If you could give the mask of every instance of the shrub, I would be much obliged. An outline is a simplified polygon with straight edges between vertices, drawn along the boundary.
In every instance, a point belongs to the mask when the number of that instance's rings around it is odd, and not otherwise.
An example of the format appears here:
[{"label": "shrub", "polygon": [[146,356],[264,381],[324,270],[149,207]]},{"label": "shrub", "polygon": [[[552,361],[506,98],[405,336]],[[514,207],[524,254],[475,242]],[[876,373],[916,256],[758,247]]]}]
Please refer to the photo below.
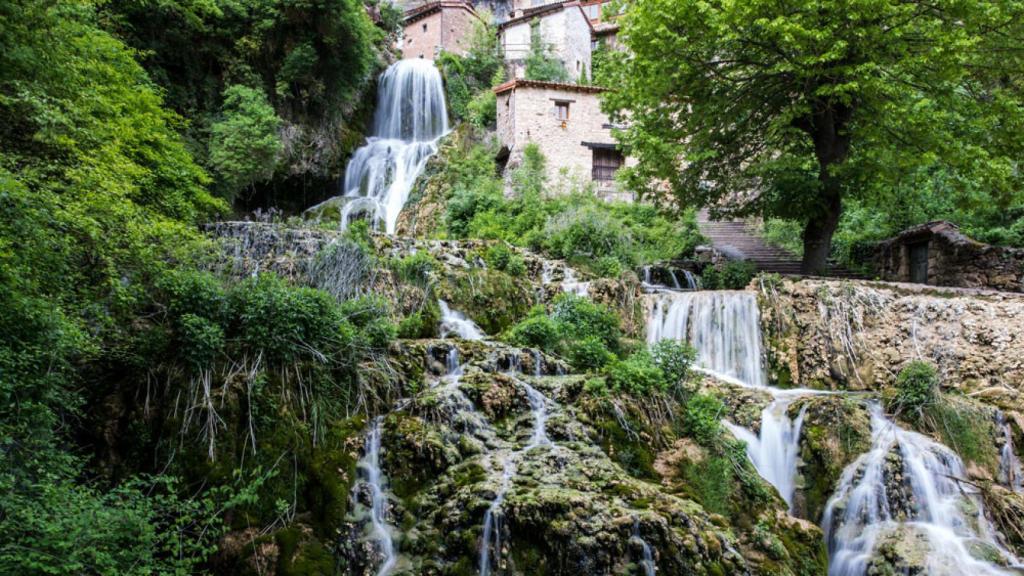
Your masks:
[{"label": "shrub", "polygon": [[241,190],[258,182],[268,180],[274,173],[278,158],[284,148],[278,133],[280,121],[262,89],[256,89],[241,85],[233,85],[224,90],[224,100],[221,120],[212,125],[209,146],[209,157],[211,165],[219,175],[223,186],[229,198]]},{"label": "shrub", "polygon": [[720,437],[720,420],[724,411],[724,406],[718,398],[707,394],[700,393],[693,396],[687,401],[684,416],[684,428],[687,434],[703,446],[712,448]]},{"label": "shrub", "polygon": [[434,300],[429,300],[425,306],[402,319],[398,326],[397,331],[398,336],[402,338],[431,338],[436,336],[441,316],[438,304]]},{"label": "shrub", "polygon": [[564,293],[555,298],[552,304],[551,318],[558,324],[562,337],[568,339],[578,339],[594,337],[600,340],[611,352],[617,352],[621,349],[619,340],[620,334],[619,320],[615,313],[605,306],[594,302],[587,298],[568,293]]},{"label": "shrub", "polygon": [[650,352],[654,363],[662,372],[670,387],[674,388],[680,385],[687,377],[689,369],[696,357],[696,350],[687,343],[669,339],[663,339],[651,347]]},{"label": "shrub", "polygon": [[224,348],[225,342],[224,330],[218,325],[203,317],[192,314],[184,314],[179,321],[179,331],[182,349],[180,354],[193,369],[203,369],[209,367]]},{"label": "shrub", "polygon": [[439,262],[431,255],[425,251],[420,250],[398,260],[395,266],[395,270],[401,280],[408,283],[415,284],[425,284],[441,267]]},{"label": "shrub", "polygon": [[220,280],[210,273],[193,270],[183,269],[169,272],[159,279],[158,288],[167,304],[168,311],[172,317],[181,317],[189,313],[218,323],[223,322],[227,314],[228,298]]},{"label": "shrub", "polygon": [[560,331],[556,322],[545,313],[543,306],[536,306],[527,317],[511,328],[506,339],[511,343],[518,346],[538,348],[547,352],[556,352],[560,338]]},{"label": "shrub", "polygon": [[922,361],[912,361],[902,368],[897,377],[895,386],[896,390],[895,394],[888,403],[889,409],[910,418],[916,419],[922,415],[924,410],[935,402],[938,394],[938,377],[935,367],[929,363]]},{"label": "shrub", "polygon": [[607,368],[607,383],[611,390],[637,395],[651,392],[664,390],[666,383],[663,372],[657,367],[649,354],[644,351],[633,354],[626,359],[614,361]]},{"label": "shrub", "polygon": [[714,290],[724,289],[739,290],[745,288],[756,274],[756,268],[753,263],[746,261],[730,261],[723,264],[708,267],[703,270],[701,276],[701,284],[705,289]]},{"label": "shrub", "polygon": [[572,342],[568,345],[568,357],[570,362],[575,369],[585,371],[601,369],[609,363],[614,360],[615,356],[610,352],[604,342],[600,339],[594,336],[588,336],[588,337]]}]

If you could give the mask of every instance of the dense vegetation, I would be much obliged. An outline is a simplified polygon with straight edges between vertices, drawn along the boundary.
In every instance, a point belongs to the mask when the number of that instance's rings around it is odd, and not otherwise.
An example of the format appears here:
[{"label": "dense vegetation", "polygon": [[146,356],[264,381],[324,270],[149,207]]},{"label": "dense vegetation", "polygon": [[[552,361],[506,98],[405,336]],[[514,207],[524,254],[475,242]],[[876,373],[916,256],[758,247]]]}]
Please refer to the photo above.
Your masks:
[{"label": "dense vegetation", "polygon": [[864,2],[820,2],[806,10],[802,1],[710,4],[698,1],[644,0],[632,4],[622,22],[628,51],[614,54],[598,82],[621,88],[608,96],[608,109],[631,122],[620,137],[641,161],[627,177],[638,190],[666,181],[682,204],[716,204],[721,212],[793,219],[801,225],[805,273],[822,271],[845,206],[854,200],[869,210],[890,211],[898,221],[922,198],[934,199],[924,210],[940,216],[939,206],[983,209],[974,217],[983,227],[1013,230],[1015,217],[1006,209],[1021,206],[1019,129],[1024,118],[1021,96],[1022,3],[1013,1]]}]

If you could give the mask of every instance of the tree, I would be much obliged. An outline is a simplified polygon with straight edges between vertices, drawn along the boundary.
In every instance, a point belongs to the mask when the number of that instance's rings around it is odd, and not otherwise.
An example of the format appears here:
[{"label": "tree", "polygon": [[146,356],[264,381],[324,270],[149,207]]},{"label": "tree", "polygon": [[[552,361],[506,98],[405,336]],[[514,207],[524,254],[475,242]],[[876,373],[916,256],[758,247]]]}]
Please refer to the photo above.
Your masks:
[{"label": "tree", "polygon": [[1022,125],[1020,58],[1024,41],[1020,22],[1024,4],[1018,0],[750,0],[739,2],[686,0],[636,0],[623,19],[622,35],[629,51],[614,54],[598,82],[619,88],[606,96],[606,106],[616,120],[630,123],[618,136],[641,164],[625,174],[635,188],[669,188],[682,204],[710,205],[718,214],[778,216],[803,221],[804,273],[822,273],[846,197],[868,198],[883,205],[892,198],[893,185],[909,174],[938,169],[949,173],[949,194],[984,191],[988,200],[1007,205],[1020,194],[1020,142],[1012,133]]},{"label": "tree", "polygon": [[222,119],[212,126],[209,157],[210,163],[219,174],[231,197],[243,188],[268,179],[273,175],[277,161],[283,147],[278,131],[280,121],[262,90],[234,84],[225,90]]}]

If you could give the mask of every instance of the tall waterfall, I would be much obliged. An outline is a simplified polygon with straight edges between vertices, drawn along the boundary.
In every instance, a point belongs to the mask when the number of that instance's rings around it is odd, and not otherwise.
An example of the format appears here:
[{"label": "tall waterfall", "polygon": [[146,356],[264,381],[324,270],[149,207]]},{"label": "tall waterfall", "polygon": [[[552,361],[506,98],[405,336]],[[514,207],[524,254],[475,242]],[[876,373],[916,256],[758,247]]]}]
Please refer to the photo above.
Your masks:
[{"label": "tall waterfall", "polygon": [[861,576],[867,573],[876,546],[891,536],[923,548],[920,553],[928,574],[943,575],[1001,576],[1013,573],[974,555],[1000,559],[1013,565],[1018,561],[999,544],[989,523],[985,517],[980,496],[972,485],[955,481],[966,476],[962,460],[949,449],[920,434],[902,429],[884,416],[881,406],[874,404],[870,407],[873,441],[872,449],[861,456],[844,470],[837,488],[826,507],[823,523],[831,559],[829,576]]},{"label": "tall waterfall", "polygon": [[753,387],[765,387],[766,379],[761,358],[761,336],[757,301],[753,293],[734,291],[709,291],[687,292],[660,291],[647,296],[652,300],[647,325],[647,340],[650,345],[667,338],[689,342],[696,349],[698,366],[716,375]]},{"label": "tall waterfall", "polygon": [[[387,499],[380,464],[381,434],[382,417],[377,417],[373,422],[369,433],[367,437],[364,456],[357,464],[357,470],[360,476],[360,480],[368,487],[370,494],[370,519],[372,530],[372,537],[383,559],[381,565],[376,572],[377,576],[385,576],[392,571],[397,561],[396,551],[391,533],[391,529],[386,520],[386,512]],[[357,484],[354,489],[359,489]]]},{"label": "tall waterfall", "polygon": [[423,170],[428,159],[437,152],[439,139],[448,132],[447,116],[441,75],[431,60],[405,59],[391,65],[383,74],[380,80],[372,135],[368,137],[367,143],[355,152],[346,169],[343,194],[348,199],[342,211],[342,227],[346,226],[355,215],[369,216],[376,228],[383,222],[386,233],[394,233],[399,215],[417,178]]}]

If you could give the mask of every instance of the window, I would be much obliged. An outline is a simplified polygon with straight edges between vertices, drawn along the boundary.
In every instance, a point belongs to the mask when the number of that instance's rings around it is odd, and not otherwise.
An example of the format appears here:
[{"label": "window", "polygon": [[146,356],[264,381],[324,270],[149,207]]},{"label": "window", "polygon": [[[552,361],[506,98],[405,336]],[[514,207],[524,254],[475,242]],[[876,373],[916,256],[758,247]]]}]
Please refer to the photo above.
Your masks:
[{"label": "window", "polygon": [[600,182],[608,182],[614,180],[614,175],[624,162],[623,154],[614,148],[594,148],[592,151],[593,157],[592,180]]},{"label": "window", "polygon": [[428,27],[426,23],[422,24],[422,30],[424,33],[428,31],[427,30]]},{"label": "window", "polygon": [[569,112],[570,102],[556,102],[556,118],[561,121],[565,121],[569,120]]}]

